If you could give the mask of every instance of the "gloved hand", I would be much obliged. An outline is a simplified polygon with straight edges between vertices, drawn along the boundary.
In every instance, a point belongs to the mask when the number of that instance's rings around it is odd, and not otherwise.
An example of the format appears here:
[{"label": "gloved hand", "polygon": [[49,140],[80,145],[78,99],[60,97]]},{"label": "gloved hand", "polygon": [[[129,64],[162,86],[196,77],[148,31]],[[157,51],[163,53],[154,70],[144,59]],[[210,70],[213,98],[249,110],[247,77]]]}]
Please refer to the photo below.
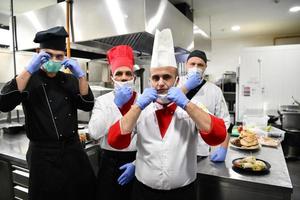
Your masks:
[{"label": "gloved hand", "polygon": [[80,78],[84,76],[84,73],[80,67],[77,61],[72,59],[66,59],[62,62],[62,66],[63,64],[65,68],[69,68],[71,72],[72,72],[75,77]]},{"label": "gloved hand", "polygon": [[200,85],[202,81],[202,77],[201,73],[197,72],[195,72],[191,73],[188,77],[187,80],[184,85],[185,88],[189,91],[195,88]]},{"label": "gloved hand", "polygon": [[145,88],[145,89],[141,96],[139,96],[136,102],[136,103],[141,109],[142,110],[148,105],[152,102],[156,100],[157,98],[157,91],[153,88]]},{"label": "gloved hand", "polygon": [[125,170],[118,179],[118,183],[123,186],[124,185],[128,183],[134,178],[135,174],[135,165],[131,163],[126,163],[128,164],[125,164],[118,169],[122,170],[126,169]]},{"label": "gloved hand", "polygon": [[48,61],[50,59],[50,55],[43,51],[42,51],[39,53],[34,55],[28,66],[26,68],[27,71],[31,74],[35,72],[39,69],[41,65]]},{"label": "gloved hand", "polygon": [[187,104],[188,104],[189,100],[183,93],[180,88],[176,87],[172,87],[168,90],[168,94],[167,97],[170,101],[174,102],[179,106],[184,109]]},{"label": "gloved hand", "polygon": [[123,86],[123,87],[116,88],[115,91],[115,96],[114,101],[116,105],[120,108],[126,103],[130,100],[131,97],[133,92],[132,89],[127,86]]},{"label": "gloved hand", "polygon": [[226,157],[227,152],[227,148],[225,148],[221,146],[219,147],[213,152],[212,153],[210,156],[210,160],[214,162],[224,162],[224,161]]}]

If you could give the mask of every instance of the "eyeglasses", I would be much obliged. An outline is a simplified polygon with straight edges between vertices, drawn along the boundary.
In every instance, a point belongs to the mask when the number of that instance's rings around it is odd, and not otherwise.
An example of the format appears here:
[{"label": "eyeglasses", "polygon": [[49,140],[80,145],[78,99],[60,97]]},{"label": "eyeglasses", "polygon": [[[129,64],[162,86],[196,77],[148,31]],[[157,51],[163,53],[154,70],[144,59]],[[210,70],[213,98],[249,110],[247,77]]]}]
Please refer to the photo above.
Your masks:
[{"label": "eyeglasses", "polygon": [[50,55],[51,58],[55,58],[57,60],[62,60],[60,61],[64,60],[65,55],[63,54],[54,54],[46,51],[46,53]]}]

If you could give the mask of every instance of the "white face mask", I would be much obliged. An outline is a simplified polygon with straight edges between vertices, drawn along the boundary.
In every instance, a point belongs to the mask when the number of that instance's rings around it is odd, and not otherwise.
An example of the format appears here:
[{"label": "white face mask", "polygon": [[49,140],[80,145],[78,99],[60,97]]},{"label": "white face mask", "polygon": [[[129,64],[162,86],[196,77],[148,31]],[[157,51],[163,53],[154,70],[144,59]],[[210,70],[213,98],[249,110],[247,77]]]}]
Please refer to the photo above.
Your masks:
[{"label": "white face mask", "polygon": [[[161,104],[167,104],[171,102],[167,97],[167,93],[165,94],[157,94],[158,97],[157,97],[156,101]],[[178,79],[178,77],[177,75],[174,85],[173,83],[173,87],[175,87]]]},{"label": "white face mask", "polygon": [[114,87],[115,89],[125,87],[125,86],[131,89],[132,91],[134,87],[134,79],[127,81],[122,82],[124,81],[117,81],[112,78],[112,79],[114,83]]},{"label": "white face mask", "polygon": [[200,68],[196,67],[191,67],[193,68],[188,68],[187,70],[187,74],[188,76],[194,73],[200,73],[198,74],[203,75],[204,71]]}]

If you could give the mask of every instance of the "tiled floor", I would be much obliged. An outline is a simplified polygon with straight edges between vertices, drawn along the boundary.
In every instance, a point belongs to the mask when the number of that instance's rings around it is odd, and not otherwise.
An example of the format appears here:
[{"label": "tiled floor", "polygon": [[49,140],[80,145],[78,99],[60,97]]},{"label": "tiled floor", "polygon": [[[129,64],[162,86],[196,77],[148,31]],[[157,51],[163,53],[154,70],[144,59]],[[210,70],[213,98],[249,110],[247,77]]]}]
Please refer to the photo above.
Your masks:
[{"label": "tiled floor", "polygon": [[287,160],[287,164],[291,180],[293,185],[293,189],[292,200],[300,200],[300,160]]}]

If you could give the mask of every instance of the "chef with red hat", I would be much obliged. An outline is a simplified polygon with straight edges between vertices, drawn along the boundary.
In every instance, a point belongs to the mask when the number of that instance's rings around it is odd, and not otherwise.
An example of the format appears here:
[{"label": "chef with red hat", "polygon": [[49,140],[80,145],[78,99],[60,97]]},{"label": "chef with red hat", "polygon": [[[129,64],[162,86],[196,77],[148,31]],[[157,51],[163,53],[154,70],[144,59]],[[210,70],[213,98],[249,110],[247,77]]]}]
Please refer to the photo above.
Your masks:
[{"label": "chef with red hat", "polygon": [[125,45],[120,45],[114,47],[107,52],[108,63],[111,71],[112,79],[114,83],[114,91],[101,96],[97,98],[95,104],[89,124],[89,132],[92,137],[97,140],[100,140],[101,151],[99,161],[99,170],[97,180],[97,199],[105,200],[112,199],[116,200],[120,199],[125,200],[130,198],[132,187],[131,181],[134,177],[135,166],[131,163],[135,160],[136,154],[136,139],[135,134],[131,133],[131,141],[128,147],[121,150],[111,147],[107,141],[107,136],[110,131],[110,127],[122,117],[131,107],[135,101],[137,94],[134,90],[134,85],[135,77],[133,72],[134,58],[132,47]]}]

